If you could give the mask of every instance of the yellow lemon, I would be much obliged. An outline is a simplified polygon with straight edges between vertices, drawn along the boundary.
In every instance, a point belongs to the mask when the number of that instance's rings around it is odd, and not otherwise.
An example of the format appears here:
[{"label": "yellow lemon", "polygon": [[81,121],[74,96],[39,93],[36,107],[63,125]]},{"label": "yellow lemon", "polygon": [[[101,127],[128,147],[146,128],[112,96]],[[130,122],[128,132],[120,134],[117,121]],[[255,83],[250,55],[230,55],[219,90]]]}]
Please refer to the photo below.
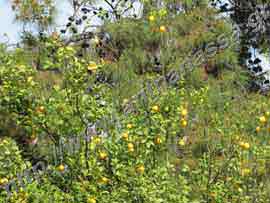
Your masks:
[{"label": "yellow lemon", "polygon": [[101,138],[99,137],[95,137],[93,141],[94,141],[95,144],[100,144],[101,142]]},{"label": "yellow lemon", "polygon": [[8,179],[7,178],[4,178],[0,179],[0,185],[4,185],[4,184],[8,183]]},{"label": "yellow lemon", "polygon": [[33,76],[32,78],[31,76],[27,78],[27,82],[30,83],[33,81]]},{"label": "yellow lemon", "polygon": [[225,179],[226,181],[230,181],[234,178],[230,177],[226,177]]},{"label": "yellow lemon", "polygon": [[54,85],[53,88],[57,91],[61,90],[60,89],[60,86],[58,85]]},{"label": "yellow lemon", "polygon": [[240,143],[239,141],[239,146],[242,147],[246,144],[245,143],[241,141]]},{"label": "yellow lemon", "polygon": [[96,63],[94,62],[90,62],[87,68],[88,70],[92,72],[96,72],[96,71],[98,67]]},{"label": "yellow lemon", "polygon": [[159,107],[156,105],[152,107],[152,111],[154,112],[158,112],[159,111]]},{"label": "yellow lemon", "polygon": [[187,115],[188,112],[187,109],[183,109],[181,112],[181,114],[183,117]]},{"label": "yellow lemon", "polygon": [[242,193],[243,191],[243,189],[239,187],[238,188],[238,192]]},{"label": "yellow lemon", "polygon": [[127,124],[127,128],[130,129],[133,127],[132,124]]},{"label": "yellow lemon", "polygon": [[266,117],[265,116],[261,116],[259,119],[261,123],[265,123],[266,121]]},{"label": "yellow lemon", "polygon": [[250,148],[250,144],[247,142],[239,142],[240,147],[241,147],[245,150],[249,149]]},{"label": "yellow lemon", "polygon": [[24,193],[23,187],[21,187],[20,186],[19,191],[22,195],[26,195]]},{"label": "yellow lemon", "polygon": [[18,65],[17,68],[21,69],[25,69],[27,67],[24,65]]},{"label": "yellow lemon", "polygon": [[158,145],[162,143],[162,141],[160,137],[158,137],[155,139],[155,143]]},{"label": "yellow lemon", "polygon": [[42,106],[38,109],[42,112],[46,111],[45,110],[45,108],[46,107]]},{"label": "yellow lemon", "polygon": [[102,160],[106,160],[107,158],[107,153],[105,152],[100,152],[99,154],[99,158]]},{"label": "yellow lemon", "polygon": [[87,203],[96,203],[97,202],[95,197],[90,197],[89,199],[88,197]]},{"label": "yellow lemon", "polygon": [[185,145],[185,141],[182,139],[180,139],[178,143],[180,146],[184,146]]},{"label": "yellow lemon", "polygon": [[128,103],[128,99],[124,98],[126,99],[123,99],[123,104],[126,105],[124,104]]},{"label": "yellow lemon", "polygon": [[153,22],[155,19],[156,18],[152,15],[151,15],[148,17],[149,21]]},{"label": "yellow lemon", "polygon": [[58,166],[58,170],[61,172],[63,172],[65,170],[65,166],[62,164]]},{"label": "yellow lemon", "polygon": [[129,148],[128,151],[130,152],[134,152],[134,148]]},{"label": "yellow lemon", "polygon": [[244,143],[243,148],[246,149],[246,150],[250,148],[250,144],[248,143]]},{"label": "yellow lemon", "polygon": [[246,176],[250,174],[251,172],[251,170],[247,168],[241,170],[241,174],[242,176]]},{"label": "yellow lemon", "polygon": [[126,142],[128,140],[129,136],[127,132],[126,132],[122,134],[122,140],[123,138]]},{"label": "yellow lemon", "polygon": [[133,152],[134,150],[134,145],[132,143],[128,143],[128,150],[129,152]]},{"label": "yellow lemon", "polygon": [[268,111],[265,113],[268,118],[270,116],[270,112]]},{"label": "yellow lemon", "polygon": [[166,32],[166,27],[164,26],[160,26],[159,30],[161,31],[159,32]]},{"label": "yellow lemon", "polygon": [[256,128],[256,132],[259,133],[261,129],[258,125]]},{"label": "yellow lemon", "polygon": [[45,107],[43,106],[39,106],[41,107],[37,107],[36,112],[39,113],[44,113],[45,111]]},{"label": "yellow lemon", "polygon": [[110,181],[109,180],[107,177],[102,177],[101,179],[101,183],[106,184]]},{"label": "yellow lemon", "polygon": [[187,121],[184,119],[181,120],[181,125],[182,127],[186,127],[187,125]]},{"label": "yellow lemon", "polygon": [[143,165],[141,165],[137,167],[136,171],[141,174],[144,173],[145,169]]}]

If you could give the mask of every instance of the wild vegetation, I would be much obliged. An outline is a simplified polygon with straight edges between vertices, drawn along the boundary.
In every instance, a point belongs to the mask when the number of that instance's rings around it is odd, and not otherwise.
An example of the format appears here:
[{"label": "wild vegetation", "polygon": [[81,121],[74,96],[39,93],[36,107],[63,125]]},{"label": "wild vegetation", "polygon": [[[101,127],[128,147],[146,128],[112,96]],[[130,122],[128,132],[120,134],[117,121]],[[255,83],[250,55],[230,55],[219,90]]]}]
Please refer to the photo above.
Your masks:
[{"label": "wild vegetation", "polygon": [[[269,96],[251,88],[253,78],[243,61],[245,48],[249,38],[237,38],[232,25],[233,18],[217,16],[228,7],[223,5],[214,7],[217,2],[184,0],[180,1],[127,1],[119,0],[103,1],[108,6],[100,7],[93,1],[73,1],[74,14],[68,18],[66,26],[58,32],[53,29],[55,7],[53,1],[27,1],[13,1],[13,8],[18,20],[24,24],[34,26],[38,31],[37,35],[30,32],[26,26],[19,46],[9,50],[7,44],[1,44],[0,60],[0,202],[46,202],[129,203],[265,203],[270,201],[270,162],[269,158],[270,150],[270,107]],[[98,28],[91,30],[88,22],[93,16],[105,22]],[[232,9],[237,17],[241,4],[235,0]],[[133,8],[140,5],[143,12],[134,16]],[[257,47],[265,47],[264,40],[257,40]],[[259,38],[267,40],[267,36],[261,34]],[[248,21],[240,22],[248,27]]]}]

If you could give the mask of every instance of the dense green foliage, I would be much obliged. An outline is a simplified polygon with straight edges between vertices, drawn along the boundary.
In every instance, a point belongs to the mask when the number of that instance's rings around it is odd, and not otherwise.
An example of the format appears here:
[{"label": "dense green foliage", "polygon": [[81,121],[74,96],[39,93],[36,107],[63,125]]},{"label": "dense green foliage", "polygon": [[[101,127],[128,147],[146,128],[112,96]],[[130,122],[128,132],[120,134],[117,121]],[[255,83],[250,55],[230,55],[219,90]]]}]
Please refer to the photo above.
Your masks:
[{"label": "dense green foliage", "polygon": [[[160,9],[151,1],[146,1],[142,18],[124,17],[120,16],[116,21],[107,20],[101,28],[94,31],[92,39],[68,44],[63,37],[56,33],[52,34],[44,33],[42,38],[33,36],[31,43],[26,43],[20,48],[8,50],[5,45],[1,46],[0,59],[0,202],[32,202],[143,203],[205,203],[216,202],[247,203],[251,202],[264,203],[269,201],[269,163],[270,105],[268,97],[246,89],[251,78],[246,70],[238,64],[239,55],[231,25],[222,18],[216,18],[217,10],[209,7],[206,1],[188,1],[182,1],[186,12],[169,12],[169,1]],[[38,171],[36,163],[44,163],[46,170]],[[13,181],[13,185],[9,191],[7,185]],[[104,32],[110,36],[104,41]],[[90,47],[81,47],[87,41]]]}]

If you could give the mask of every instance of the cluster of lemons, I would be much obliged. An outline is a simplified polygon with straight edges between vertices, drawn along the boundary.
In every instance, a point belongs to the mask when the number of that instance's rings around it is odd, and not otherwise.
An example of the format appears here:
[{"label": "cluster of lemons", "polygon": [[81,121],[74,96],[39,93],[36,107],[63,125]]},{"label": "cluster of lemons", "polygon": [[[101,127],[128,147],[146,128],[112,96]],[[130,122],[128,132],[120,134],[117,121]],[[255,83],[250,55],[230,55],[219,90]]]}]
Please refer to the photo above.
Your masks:
[{"label": "cluster of lemons", "polygon": [[[134,152],[134,144],[130,142],[127,141],[129,141],[129,133],[128,132],[124,132],[122,135],[122,139],[128,142],[127,145],[128,151],[130,153]],[[128,123],[126,127],[129,129],[132,129],[133,127],[133,125],[129,123],[129,125]]]},{"label": "cluster of lemons", "polygon": [[[108,156],[106,152],[104,151],[100,151],[99,154],[99,158],[102,160],[106,160]],[[100,137],[98,136],[94,136],[93,140],[94,144],[100,144],[102,141]],[[56,169],[60,172],[64,172],[66,168],[64,164],[59,164],[61,165],[58,165]]]},{"label": "cluster of lemons", "polygon": [[187,120],[188,110],[185,108],[181,106],[181,111],[180,115],[181,113],[181,118],[180,123],[183,128],[185,128],[187,125]]},{"label": "cluster of lemons", "polygon": [[[161,110],[160,109],[158,105],[154,105],[153,107],[152,105],[151,112],[156,113],[157,113]],[[155,141],[154,139],[155,144],[160,145],[162,142],[161,136],[157,135],[159,136],[155,137]],[[166,112],[166,109],[165,110]]]},{"label": "cluster of lemons", "polygon": [[[106,151],[102,150],[100,152],[99,150],[99,155],[98,155],[100,160],[102,161],[106,161],[108,158],[108,153]],[[109,183],[110,181],[110,179],[106,177],[104,177],[104,176],[100,178],[98,182],[99,182],[99,184],[105,185]],[[93,139],[93,142],[96,144],[100,144],[101,142],[101,138],[99,137],[97,137]]]},{"label": "cluster of lemons", "polygon": [[[167,30],[166,26],[162,25],[159,27],[159,32],[163,33],[167,31]],[[150,15],[148,18],[148,19],[150,22],[154,22],[155,20],[155,16],[154,15]]]},{"label": "cluster of lemons", "polygon": [[[185,109],[182,105],[180,108],[181,110],[180,114],[181,116],[180,123],[181,127],[185,128],[187,125],[187,119],[188,111],[186,107]],[[185,146],[186,142],[184,138],[180,138],[178,142],[179,145],[181,146]]]},{"label": "cluster of lemons", "polygon": [[35,83],[32,76],[28,76],[30,77],[27,77],[27,83],[31,85],[29,86],[34,86],[35,84]]},{"label": "cluster of lemons", "polygon": [[[129,123],[126,125],[127,131],[123,132],[121,136],[122,139],[127,142],[127,151],[130,153],[134,152],[135,148],[134,144],[130,141],[129,136],[129,129],[130,131],[133,127],[134,129],[134,125],[130,123]],[[98,156],[98,158],[102,161],[106,161],[108,158],[108,153],[105,151],[99,151]],[[139,174],[143,174],[145,171],[145,167],[143,164],[139,164],[135,167],[135,171]],[[103,184],[104,185],[109,183],[110,181],[110,179],[106,177],[101,177],[98,182],[99,184]],[[97,201],[96,197],[95,196],[91,196],[87,199],[87,203],[96,203]],[[154,113],[156,113],[160,111],[160,109],[158,105],[154,105],[156,106],[152,106],[151,111]],[[160,136],[157,136],[155,139],[155,144],[157,144],[157,145],[162,143],[162,140]],[[57,171],[64,172],[65,168],[66,167],[62,164],[57,167]],[[95,144],[100,143],[100,140],[96,141],[94,140]],[[183,111],[183,115],[186,115],[185,111]]]},{"label": "cluster of lemons", "polygon": [[[155,105],[151,107],[151,112],[154,113],[158,113],[160,110],[159,106],[157,105]],[[122,134],[122,138],[123,140],[128,142],[129,140],[129,133],[127,132],[123,132]],[[128,148],[128,152],[134,152],[134,144],[130,142],[127,144]],[[156,136],[154,140],[155,144],[157,144],[158,145],[162,143],[162,140],[160,136],[158,134],[157,138]],[[132,129],[133,127],[133,125],[131,124],[127,124],[127,126],[125,126],[129,129]]]},{"label": "cluster of lemons", "polygon": [[[258,134],[261,130],[264,125],[265,127],[266,122],[267,124],[267,119],[270,115],[270,112],[268,111],[264,114],[266,115],[263,115],[260,117],[259,118],[260,125],[256,127],[256,131]],[[268,132],[270,132],[270,128],[268,128]]]},{"label": "cluster of lemons", "polygon": [[240,141],[239,144],[239,145],[243,150],[247,150],[250,149],[250,144],[247,142]]},{"label": "cluster of lemons", "polygon": [[235,143],[239,145],[243,150],[249,150],[250,148],[251,147],[249,142],[246,142],[241,139],[240,136],[237,135],[235,138]]},{"label": "cluster of lemons", "polygon": [[[123,131],[121,138],[125,141],[127,142],[127,149],[129,153],[135,152],[134,151],[134,144],[131,142],[129,142],[129,135],[128,131],[124,132]],[[145,170],[145,168],[143,164],[140,164],[136,166],[135,169],[138,174],[143,174]],[[103,151],[100,151],[99,154],[99,159],[103,161],[104,161],[108,159],[108,155],[107,152]],[[99,181],[97,182],[100,184],[106,185],[107,184],[110,182],[110,179],[106,177],[101,177]],[[87,199],[87,203],[96,203],[97,201],[97,200],[95,196],[91,196]],[[127,129],[129,130],[133,128],[134,126],[132,124],[128,123],[126,126]]]},{"label": "cluster of lemons", "polygon": [[150,21],[154,21],[155,19],[155,17],[162,19],[162,18],[166,17],[168,13],[166,9],[164,7],[163,9],[152,11],[150,13],[149,19]]},{"label": "cluster of lemons", "polygon": [[[7,179],[11,177],[2,177],[1,179],[0,177],[0,186],[5,186],[9,181],[9,179]],[[11,143],[6,139],[0,139],[0,146],[6,145]],[[6,151],[5,153],[6,155],[10,155],[12,153],[10,151]]]},{"label": "cluster of lemons", "polygon": [[[242,150],[246,150],[245,151],[250,149],[250,147],[251,147],[249,142],[241,141],[239,137],[240,136],[236,136],[236,139],[237,141],[240,140],[238,143],[238,144]],[[245,164],[240,164],[242,165],[241,168],[240,175],[242,176],[246,176],[250,175],[251,171],[252,170],[243,166]]]}]

